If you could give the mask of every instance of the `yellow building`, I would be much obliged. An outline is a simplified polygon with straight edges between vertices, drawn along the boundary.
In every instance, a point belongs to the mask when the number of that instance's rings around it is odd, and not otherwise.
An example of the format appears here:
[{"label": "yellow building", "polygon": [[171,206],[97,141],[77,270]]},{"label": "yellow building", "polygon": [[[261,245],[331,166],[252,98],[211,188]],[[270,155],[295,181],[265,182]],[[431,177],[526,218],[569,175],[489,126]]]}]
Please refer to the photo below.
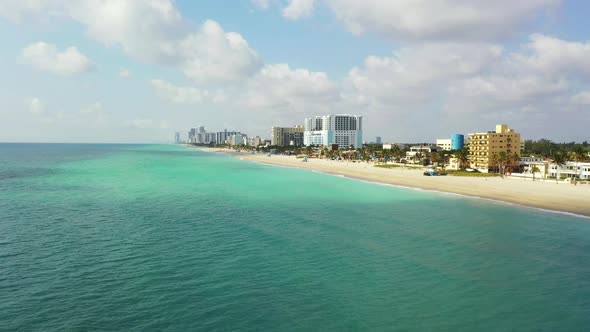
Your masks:
[{"label": "yellow building", "polygon": [[498,163],[495,159],[496,156],[500,156],[503,151],[509,159],[503,163],[509,171],[515,167],[519,167],[520,162],[514,158],[515,155],[520,156],[521,144],[520,134],[516,133],[505,124],[496,125],[496,130],[482,133],[469,133],[469,159],[471,167],[479,170],[483,172],[487,172],[498,168]]},{"label": "yellow building", "polygon": [[292,127],[273,127],[271,135],[271,144],[274,146],[303,146],[304,126],[299,125]]}]

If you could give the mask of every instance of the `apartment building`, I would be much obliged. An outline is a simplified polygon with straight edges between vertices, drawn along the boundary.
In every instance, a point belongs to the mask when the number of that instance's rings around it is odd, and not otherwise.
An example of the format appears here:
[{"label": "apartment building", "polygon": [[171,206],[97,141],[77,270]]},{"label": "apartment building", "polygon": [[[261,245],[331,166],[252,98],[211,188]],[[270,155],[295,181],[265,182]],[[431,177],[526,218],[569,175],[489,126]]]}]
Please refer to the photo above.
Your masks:
[{"label": "apartment building", "polygon": [[[469,159],[471,167],[477,169],[482,172],[487,172],[498,169],[498,165],[495,157],[499,156],[503,151],[508,157],[520,156],[521,144],[520,134],[509,128],[508,125],[502,124],[496,126],[496,131],[481,132],[469,134]],[[510,158],[503,163],[508,170],[515,168],[520,167],[520,161],[515,158]]]},{"label": "apartment building", "polygon": [[271,138],[271,144],[274,146],[303,146],[304,142],[304,127],[300,125],[290,127],[272,127]]}]

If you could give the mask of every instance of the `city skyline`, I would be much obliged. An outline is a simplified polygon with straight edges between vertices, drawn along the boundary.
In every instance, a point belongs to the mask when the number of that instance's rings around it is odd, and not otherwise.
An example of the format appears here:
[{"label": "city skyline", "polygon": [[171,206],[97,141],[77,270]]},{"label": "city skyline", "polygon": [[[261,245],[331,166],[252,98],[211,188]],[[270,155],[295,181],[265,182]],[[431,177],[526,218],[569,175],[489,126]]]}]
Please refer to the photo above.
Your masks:
[{"label": "city skyline", "polygon": [[508,123],[528,139],[548,138],[559,142],[588,140],[587,128],[590,109],[590,29],[583,16],[590,8],[584,1],[526,0],[515,3],[504,0],[481,4],[447,0],[382,3],[378,1],[313,0],[167,1],[79,1],[73,4],[64,0],[6,1],[0,3],[0,36],[5,43],[0,50],[0,88],[0,142],[172,142],[176,131],[186,134],[187,129],[203,123],[212,128],[237,130],[269,138],[270,128],[302,125],[302,119],[320,114],[357,114],[363,116],[363,134],[368,142],[380,135],[383,141],[426,142],[455,133],[477,132],[499,123]]}]

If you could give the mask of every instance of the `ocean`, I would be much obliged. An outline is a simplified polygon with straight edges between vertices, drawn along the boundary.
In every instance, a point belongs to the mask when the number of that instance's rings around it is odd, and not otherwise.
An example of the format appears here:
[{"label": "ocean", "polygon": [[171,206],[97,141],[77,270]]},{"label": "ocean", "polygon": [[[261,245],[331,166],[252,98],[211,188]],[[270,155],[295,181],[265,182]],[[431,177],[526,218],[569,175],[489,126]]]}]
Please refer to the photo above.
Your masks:
[{"label": "ocean", "polygon": [[0,331],[374,331],[578,331],[590,329],[590,220],[582,218],[454,195],[374,184],[302,170],[264,165],[172,145],[13,144],[0,144]]}]

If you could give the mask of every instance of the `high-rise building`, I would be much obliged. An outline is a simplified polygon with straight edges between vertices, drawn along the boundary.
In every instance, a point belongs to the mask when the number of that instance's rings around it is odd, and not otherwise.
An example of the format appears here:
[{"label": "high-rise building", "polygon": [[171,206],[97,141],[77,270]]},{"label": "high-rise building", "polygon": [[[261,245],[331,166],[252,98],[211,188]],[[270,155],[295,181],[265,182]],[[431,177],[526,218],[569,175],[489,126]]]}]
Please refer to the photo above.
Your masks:
[{"label": "high-rise building", "polygon": [[262,144],[263,140],[258,136],[254,136],[256,137],[251,137],[249,140],[249,145],[252,146],[256,147]]},{"label": "high-rise building", "polygon": [[181,143],[180,134],[180,132],[176,132],[175,135],[175,143],[177,144]]},{"label": "high-rise building", "polygon": [[279,146],[303,146],[304,127],[302,126],[298,125],[293,127],[272,127],[271,139],[272,145]]},{"label": "high-rise building", "polygon": [[240,145],[244,144],[244,137],[247,135],[244,135],[238,132],[228,132],[228,137],[226,141],[226,144],[233,146],[236,145]]},{"label": "high-rise building", "polygon": [[204,144],[216,144],[216,133],[212,132],[208,132],[204,134]]},{"label": "high-rise building", "polygon": [[327,146],[331,144],[336,144],[341,148],[345,148],[351,146],[357,148],[362,146],[362,116],[352,115],[327,115],[325,116],[318,116],[311,118],[306,118],[304,126],[304,145],[308,146],[313,145],[322,145]]},{"label": "high-rise building", "polygon": [[520,156],[520,151],[521,141],[520,134],[515,132],[506,125],[496,125],[496,130],[492,131],[477,133],[469,133],[469,160],[472,168],[478,169],[483,172],[487,172],[498,168],[497,159],[503,152],[508,158],[503,162],[506,167],[510,168],[519,166],[520,162],[513,156]]},{"label": "high-rise building", "polygon": [[193,128],[188,132],[188,143],[194,143],[194,141],[196,134],[196,130],[197,129]]},{"label": "high-rise building", "polygon": [[382,138],[379,136],[377,136],[376,139],[376,144],[382,144]]},{"label": "high-rise building", "polygon": [[215,140],[216,144],[223,145],[221,144],[226,144],[226,141],[228,137],[228,134],[227,129],[224,129],[224,131],[218,132],[216,134],[216,138]]}]

